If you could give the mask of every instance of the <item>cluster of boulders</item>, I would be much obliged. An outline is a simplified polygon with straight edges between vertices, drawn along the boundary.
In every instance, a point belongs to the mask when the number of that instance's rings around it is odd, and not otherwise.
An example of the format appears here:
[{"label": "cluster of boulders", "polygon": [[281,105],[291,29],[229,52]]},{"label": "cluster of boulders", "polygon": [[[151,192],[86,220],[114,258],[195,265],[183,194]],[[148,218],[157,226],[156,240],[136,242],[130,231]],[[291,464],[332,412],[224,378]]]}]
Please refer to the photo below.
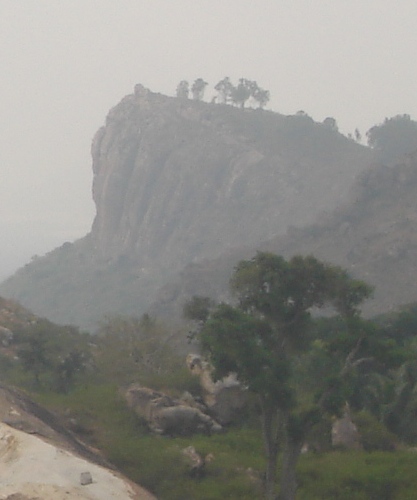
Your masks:
[{"label": "cluster of boulders", "polygon": [[[201,389],[201,398],[196,398],[186,391],[181,398],[175,399],[161,392],[133,383],[124,394],[129,407],[145,420],[153,432],[172,436],[188,436],[197,433],[211,434],[221,432],[224,427],[238,419],[247,401],[247,390],[237,379],[235,373],[215,382],[212,377],[213,367],[198,354],[189,354],[186,359],[187,366],[192,374],[199,377]],[[351,449],[361,449],[360,436],[357,428],[353,421],[347,405],[342,416],[333,422],[331,435],[332,445],[345,447]],[[205,464],[205,457],[201,457],[187,449],[186,455],[192,463],[192,470],[201,472]],[[306,444],[305,450],[309,449]]]},{"label": "cluster of boulders", "polygon": [[222,431],[222,427],[212,418],[201,410],[197,402],[194,402],[193,398],[189,396],[183,399],[175,399],[163,393],[141,386],[138,384],[132,384],[125,393],[125,397],[129,407],[133,409],[139,416],[145,419],[151,430],[158,434],[177,435],[191,435],[195,433],[204,433],[209,434]]},{"label": "cluster of boulders", "polygon": [[125,398],[129,407],[135,411],[139,416],[145,419],[151,430],[158,434],[175,435],[191,435],[195,433],[202,433],[209,434],[221,432],[224,426],[232,422],[239,414],[245,404],[246,396],[246,391],[233,375],[215,383],[211,376],[211,366],[198,355],[192,354],[187,357],[187,365],[193,374],[199,376],[202,390],[202,401],[198,400],[189,393],[185,393],[181,398],[175,399],[161,392],[136,384],[132,384],[125,393]]}]

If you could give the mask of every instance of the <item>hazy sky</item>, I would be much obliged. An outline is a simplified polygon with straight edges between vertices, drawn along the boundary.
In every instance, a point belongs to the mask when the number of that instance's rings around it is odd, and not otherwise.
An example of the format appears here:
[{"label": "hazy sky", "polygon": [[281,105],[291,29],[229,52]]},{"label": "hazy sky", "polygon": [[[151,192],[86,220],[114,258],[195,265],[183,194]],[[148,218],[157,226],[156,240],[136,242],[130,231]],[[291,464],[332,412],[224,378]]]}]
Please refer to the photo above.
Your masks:
[{"label": "hazy sky", "polygon": [[235,81],[242,76],[254,80],[271,92],[270,108],[285,114],[292,114],[302,109],[319,122],[327,116],[335,116],[343,132],[352,132],[357,127],[363,132],[386,117],[404,113],[417,117],[416,19],[417,4],[414,0],[85,0],[0,0],[0,235],[0,278],[26,262],[35,254],[41,254],[87,233],[95,213],[91,197],[91,170],[90,147],[92,136],[103,123],[108,111],[139,82],[154,91],[173,95],[179,80],[203,77],[212,87],[226,75]]}]

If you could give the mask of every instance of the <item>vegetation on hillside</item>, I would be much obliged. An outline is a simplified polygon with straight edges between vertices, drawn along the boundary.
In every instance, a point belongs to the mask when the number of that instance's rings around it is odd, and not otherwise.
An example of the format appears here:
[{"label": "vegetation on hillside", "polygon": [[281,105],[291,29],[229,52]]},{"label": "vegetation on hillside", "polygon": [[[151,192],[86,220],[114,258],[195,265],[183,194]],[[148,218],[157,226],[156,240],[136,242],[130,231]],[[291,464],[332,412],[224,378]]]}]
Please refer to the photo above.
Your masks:
[{"label": "vegetation on hillside", "polygon": [[[237,307],[221,304],[211,311],[202,309],[203,300],[198,298],[187,305],[186,311],[191,318],[200,321],[198,336],[203,350],[215,369],[215,375],[221,378],[232,372],[257,396],[260,408],[263,438],[267,464],[265,475],[265,497],[270,500],[276,499],[275,487],[278,455],[282,453],[282,466],[279,499],[294,500],[297,488],[295,469],[303,446],[311,428],[327,413],[337,414],[345,401],[345,381],[357,367],[371,358],[367,333],[360,323],[357,306],[371,293],[371,288],[364,283],[350,278],[339,268],[326,265],[312,257],[293,257],[289,262],[274,254],[258,253],[252,260],[239,262],[230,282],[238,300]],[[312,344],[324,341],[321,336],[309,336],[312,310],[331,304],[346,325],[346,336],[336,349],[330,349],[330,343],[338,342],[335,334],[328,344],[319,346],[324,362],[331,355],[328,371],[321,381],[313,369],[315,353]],[[314,390],[309,383],[313,376],[315,380]]]},{"label": "vegetation on hillside", "polygon": [[384,122],[370,128],[366,134],[369,146],[373,148],[377,153],[379,160],[387,165],[391,165],[400,160],[406,155],[413,153],[417,151],[417,122],[411,119],[410,115],[405,114],[401,115],[397,115],[391,118],[385,118]]},{"label": "vegetation on hillside", "polygon": [[[139,318],[115,316],[103,321],[98,336],[92,337],[72,327],[61,327],[44,320],[30,321],[15,329],[13,338],[0,351],[0,371],[2,380],[22,387],[41,403],[58,413],[80,437],[99,449],[129,477],[151,490],[162,500],[181,499],[264,498],[265,470],[269,462],[264,454],[265,434],[258,425],[259,416],[265,421],[265,408],[272,408],[284,417],[279,425],[275,453],[296,443],[298,458],[299,444],[307,444],[311,451],[297,460],[298,499],[408,499],[417,485],[413,472],[417,459],[406,448],[417,444],[417,425],[415,421],[417,385],[416,305],[366,321],[359,318],[357,308],[370,289],[363,283],[350,279],[343,271],[308,257],[288,260],[269,254],[258,254],[255,258],[239,263],[232,281],[238,300],[236,307],[220,305],[201,299],[189,304],[188,312],[201,321],[200,339],[220,375],[229,370],[237,371],[251,391],[259,395],[264,407],[253,400],[244,416],[220,435],[173,438],[152,435],[144,421],[127,408],[119,390],[134,382],[178,396],[186,390],[198,398],[200,390],[196,380],[184,369],[184,360],[172,347],[177,332],[146,315]],[[351,452],[331,449],[330,424],[347,402],[360,433],[363,452]],[[203,456],[212,456],[199,477],[193,477],[181,451],[191,444]],[[309,309],[331,302],[340,314],[322,317],[310,316]],[[288,476],[288,458],[273,464],[283,487]]]}]

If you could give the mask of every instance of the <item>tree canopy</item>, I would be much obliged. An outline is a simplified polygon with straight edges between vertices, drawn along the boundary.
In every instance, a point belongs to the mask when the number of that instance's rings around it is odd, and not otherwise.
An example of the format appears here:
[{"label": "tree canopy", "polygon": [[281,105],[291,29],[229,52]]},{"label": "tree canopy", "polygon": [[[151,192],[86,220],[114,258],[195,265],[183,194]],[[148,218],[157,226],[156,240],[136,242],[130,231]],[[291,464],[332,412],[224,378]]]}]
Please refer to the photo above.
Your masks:
[{"label": "tree canopy", "polygon": [[391,164],[401,159],[402,156],[409,154],[417,150],[417,122],[412,120],[409,114],[397,115],[391,118],[386,118],[382,124],[376,125],[369,129],[366,134],[369,146],[375,149],[380,160],[387,164]]},{"label": "tree canopy", "polygon": [[[253,259],[239,262],[231,279],[231,288],[237,299],[237,305],[221,304],[210,308],[210,303],[206,302],[208,308],[205,315],[202,311],[204,300],[196,298],[187,305],[189,316],[192,311],[199,312],[193,318],[200,320],[200,328],[197,334],[203,351],[212,363],[218,378],[232,372],[259,398],[267,464],[265,492],[268,499],[275,498],[275,481],[278,452],[283,450],[283,461],[280,498],[286,500],[294,499],[296,489],[295,468],[306,434],[324,412],[337,410],[343,403],[343,392],[338,390],[343,384],[343,376],[362,359],[365,344],[361,340],[366,333],[362,328],[358,332],[355,328],[359,323],[359,306],[371,293],[372,289],[366,283],[351,278],[343,269],[323,263],[311,256],[305,257],[297,256],[287,261],[283,257],[268,253],[258,253]],[[334,373],[312,392],[306,391],[306,379],[300,376],[303,358],[317,339],[310,328],[313,322],[312,311],[330,305],[347,325],[347,339],[337,357],[338,371]]]}]

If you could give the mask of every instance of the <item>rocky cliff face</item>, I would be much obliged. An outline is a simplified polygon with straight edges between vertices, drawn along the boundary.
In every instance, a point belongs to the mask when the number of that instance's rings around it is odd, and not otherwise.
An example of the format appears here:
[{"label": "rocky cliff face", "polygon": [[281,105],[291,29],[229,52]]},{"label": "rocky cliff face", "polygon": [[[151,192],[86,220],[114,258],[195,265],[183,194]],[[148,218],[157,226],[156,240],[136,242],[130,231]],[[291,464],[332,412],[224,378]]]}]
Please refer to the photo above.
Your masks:
[{"label": "rocky cliff face", "polygon": [[150,303],[155,290],[187,264],[208,257],[215,257],[234,247],[252,245],[284,232],[289,225],[301,226],[312,222],[319,213],[334,208],[346,195],[356,174],[364,170],[373,159],[370,151],[306,116],[285,116],[260,110],[242,110],[231,107],[168,97],[153,93],[138,85],[133,94],[126,96],[109,114],[105,124],[95,136],[92,149],[94,177],[93,194],[97,212],[90,234],[74,244],[67,244],[21,270],[0,287],[0,293],[17,299],[37,313],[57,321],[91,326],[104,313],[141,314]]},{"label": "rocky cliff face", "polygon": [[238,260],[251,258],[257,249],[274,252],[289,257],[296,254],[306,255],[312,254],[321,259],[341,266],[349,271],[353,276],[366,281],[375,287],[374,298],[365,304],[365,313],[370,314],[386,312],[399,306],[417,301],[417,283],[415,277],[417,272],[417,152],[393,167],[376,166],[359,177],[350,192],[349,201],[333,212],[323,216],[319,222],[301,229],[292,228],[286,234],[254,246],[242,248],[216,259],[190,265],[173,281],[161,288],[151,309],[151,313],[178,318],[184,302],[194,295],[207,295],[228,300],[228,280]]}]

